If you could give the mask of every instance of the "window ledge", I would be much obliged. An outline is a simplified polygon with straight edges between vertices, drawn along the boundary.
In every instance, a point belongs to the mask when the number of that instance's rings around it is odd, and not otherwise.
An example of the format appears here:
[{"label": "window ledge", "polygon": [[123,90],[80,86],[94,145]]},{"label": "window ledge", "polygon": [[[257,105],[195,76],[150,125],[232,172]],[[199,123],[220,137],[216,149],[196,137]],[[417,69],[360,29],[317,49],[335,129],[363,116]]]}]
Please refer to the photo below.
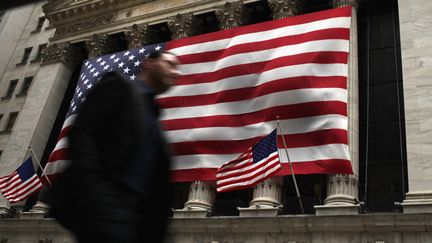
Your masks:
[{"label": "window ledge", "polygon": [[0,135],[10,134],[12,130],[2,130],[4,131],[0,131]]},{"label": "window ledge", "polygon": [[11,99],[11,96],[4,96],[6,97],[1,97],[0,100],[2,101]]},{"label": "window ledge", "polygon": [[27,93],[21,93],[14,96],[18,97],[23,97],[27,96]]}]

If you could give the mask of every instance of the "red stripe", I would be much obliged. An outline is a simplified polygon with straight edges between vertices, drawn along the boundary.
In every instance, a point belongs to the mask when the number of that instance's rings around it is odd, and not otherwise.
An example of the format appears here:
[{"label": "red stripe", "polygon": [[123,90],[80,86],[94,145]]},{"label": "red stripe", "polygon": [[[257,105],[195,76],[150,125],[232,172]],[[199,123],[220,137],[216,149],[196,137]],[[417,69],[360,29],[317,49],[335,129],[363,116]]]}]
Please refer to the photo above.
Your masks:
[{"label": "red stripe", "polygon": [[273,107],[258,111],[245,114],[231,115],[223,115],[203,117],[186,118],[167,120],[162,121],[162,123],[167,130],[171,130],[188,129],[206,127],[237,127],[254,124],[262,122],[274,121],[278,116],[280,120],[332,114],[347,115],[347,107],[346,103],[338,101],[326,101],[324,102],[311,102],[298,104],[279,106]]},{"label": "red stripe", "polygon": [[289,56],[285,56],[266,61],[235,65],[220,69],[214,72],[200,73],[188,75],[183,75],[176,81],[176,85],[186,85],[202,83],[211,83],[222,79],[244,75],[253,74],[259,74],[273,69],[295,65],[312,63],[319,64],[331,64],[338,63],[343,64],[347,63],[348,55],[346,52],[310,52]]},{"label": "red stripe", "polygon": [[[169,144],[174,150],[174,154],[178,156],[181,155],[206,154],[228,154],[241,153],[254,144],[259,141],[262,137],[248,138],[250,139],[238,140],[202,141],[193,141],[174,143]],[[346,130],[338,129],[329,129],[325,130],[320,130],[306,133],[296,134],[289,134],[284,136],[288,148],[294,148],[316,146],[331,144],[348,144],[348,136]],[[278,148],[284,148],[282,138],[279,134],[278,139]]]},{"label": "red stripe", "polygon": [[240,44],[233,46],[224,49],[199,53],[180,55],[178,57],[182,65],[187,64],[199,63],[216,61],[223,58],[237,54],[246,53],[265,50],[272,49],[279,47],[298,44],[311,41],[322,40],[337,39],[348,40],[350,32],[348,28],[333,28],[329,29],[319,30],[297,35],[286,36],[262,41],[257,41],[252,43],[248,43]]},{"label": "red stripe", "polygon": [[255,87],[248,87],[217,92],[215,93],[189,96],[173,97],[159,98],[157,101],[161,108],[166,108],[187,107],[213,104],[227,102],[231,102],[251,99],[273,93],[277,92],[310,88],[336,88],[347,89],[347,78],[339,76],[324,77],[308,76],[303,76],[301,77],[286,78],[264,83]]},{"label": "red stripe", "polygon": [[294,25],[303,24],[315,21],[338,17],[351,17],[351,7],[346,7],[344,8],[339,8],[295,16],[288,18],[278,20],[274,20],[251,25],[244,26],[228,30],[220,31],[202,35],[195,36],[178,40],[171,41],[166,44],[166,49],[171,49],[179,47],[193,44],[197,44],[205,42],[231,38],[235,36],[249,33],[265,31],[286,26],[290,26]]},{"label": "red stripe", "polygon": [[[267,168],[258,175],[254,175],[247,178],[238,180],[228,183],[222,183],[217,185],[218,191],[219,192],[224,192],[234,190],[239,190],[241,189],[250,187],[259,183],[267,179],[272,177],[273,175],[279,173],[280,169],[275,170],[275,171],[268,174],[269,175],[261,176],[264,174],[268,171],[276,167],[281,167],[280,163],[276,163]],[[234,184],[244,182],[248,182],[246,181],[251,181],[245,185],[239,185],[224,189],[220,189],[221,187]],[[260,178],[258,180],[254,181],[251,180],[258,178]]]},{"label": "red stripe", "polygon": [[[338,174],[336,173],[345,174],[354,174],[351,168],[351,164],[349,160],[330,159],[328,160],[322,160],[306,162],[292,163],[295,174]],[[216,180],[216,176],[217,168],[198,168],[194,169],[187,169],[171,171],[170,180],[174,182],[179,182],[199,180]],[[276,176],[290,175],[290,169],[288,163],[281,163],[282,169],[278,172]]]},{"label": "red stripe", "polygon": [[68,160],[70,159],[69,152],[69,148],[63,148],[53,151],[50,155],[48,161],[48,163],[50,163],[54,162],[58,160]]},{"label": "red stripe", "polygon": [[58,141],[65,137],[69,135],[70,129],[71,131],[72,126],[68,126],[64,128],[63,128],[60,133],[59,136]]},{"label": "red stripe", "polygon": [[[7,199],[18,201],[19,201],[23,200],[27,198],[31,195],[39,190],[42,186],[42,185],[39,181],[38,183],[31,187],[30,187],[24,191],[19,191],[19,194],[18,194],[11,195],[11,197]],[[35,191],[30,193],[30,194],[27,195],[25,194],[32,190],[35,188],[38,188]],[[20,200],[19,197],[22,197]]]},{"label": "red stripe", "polygon": [[[216,175],[217,180],[220,181],[229,178],[233,178],[248,174],[258,170],[268,165],[271,160],[279,158],[277,154],[269,158],[266,158],[266,161],[259,164],[255,163],[251,163],[247,166],[255,165],[255,166],[247,170],[241,171],[237,171],[244,168],[244,166],[239,167],[235,170],[230,170],[230,172],[234,172],[228,175],[220,176]],[[259,176],[259,175],[264,173],[267,169],[260,173],[246,177],[239,179],[235,180],[236,182],[240,182],[247,181]],[[218,187],[234,183],[232,182],[226,182],[218,184]],[[269,168],[272,168],[278,165],[279,161],[276,162],[278,163],[274,162],[274,164]],[[220,173],[220,171],[217,172]],[[225,173],[227,172],[222,172]]]},{"label": "red stripe", "polygon": [[6,188],[17,181],[21,180],[20,179],[20,177],[18,176],[14,179],[12,179],[16,174],[17,176],[17,172],[15,171],[10,177],[11,179],[4,184],[1,186],[0,187],[1,189],[5,189]]}]

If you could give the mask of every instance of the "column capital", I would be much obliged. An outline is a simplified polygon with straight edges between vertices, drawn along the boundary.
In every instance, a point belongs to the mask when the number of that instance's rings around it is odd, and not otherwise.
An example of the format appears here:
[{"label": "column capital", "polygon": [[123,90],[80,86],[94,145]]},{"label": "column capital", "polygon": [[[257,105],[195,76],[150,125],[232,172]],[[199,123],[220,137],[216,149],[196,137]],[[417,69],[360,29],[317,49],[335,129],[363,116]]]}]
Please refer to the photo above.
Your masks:
[{"label": "column capital", "polygon": [[224,30],[233,28],[238,27],[244,25],[247,21],[248,15],[245,7],[242,0],[238,2],[226,2],[224,6],[220,8],[215,11],[216,16],[219,22],[220,29]]},{"label": "column capital", "polygon": [[334,8],[350,6],[357,7],[357,2],[359,1],[355,0],[332,0],[332,5]]},{"label": "column capital", "polygon": [[198,33],[199,27],[198,22],[195,16],[191,13],[187,13],[185,14],[178,14],[174,17],[171,18],[168,22],[168,26],[171,32],[171,35],[172,39],[179,39],[192,36],[197,33]]},{"label": "column capital", "polygon": [[304,0],[267,0],[269,6],[272,11],[273,15],[273,19],[279,19],[297,15],[300,11],[303,1]]},{"label": "column capital", "polygon": [[47,65],[55,63],[62,62],[69,66],[73,66],[77,64],[82,57],[82,52],[76,47],[68,42],[63,43],[58,43],[60,44],[55,43],[48,46],[42,50],[41,55],[41,66]]},{"label": "column capital", "polygon": [[87,50],[89,51],[89,58],[91,58],[103,55],[110,53],[112,53],[115,49],[117,42],[116,40],[106,34],[98,35],[100,34],[93,34],[91,38],[90,38],[85,41]]},{"label": "column capital", "polygon": [[128,48],[138,48],[149,44],[151,41],[153,35],[153,31],[150,29],[148,24],[144,24],[138,25],[135,24],[125,30],[125,36],[128,42]]}]

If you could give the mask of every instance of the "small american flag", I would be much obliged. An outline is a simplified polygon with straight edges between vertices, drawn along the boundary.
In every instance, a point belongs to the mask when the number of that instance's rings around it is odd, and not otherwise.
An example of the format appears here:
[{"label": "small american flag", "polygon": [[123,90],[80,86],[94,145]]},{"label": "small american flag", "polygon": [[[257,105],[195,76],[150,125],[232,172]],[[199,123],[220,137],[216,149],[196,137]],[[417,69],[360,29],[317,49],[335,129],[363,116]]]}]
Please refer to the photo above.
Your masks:
[{"label": "small american flag", "polygon": [[0,190],[4,196],[10,203],[14,203],[23,200],[27,198],[32,194],[38,191],[42,188],[42,184],[40,179],[35,172],[32,160],[30,156],[21,166],[10,175],[6,176],[0,178]]},{"label": "small american flag", "polygon": [[277,134],[276,129],[254,145],[246,152],[242,154],[237,158],[224,164],[219,168],[216,176],[217,178],[217,192],[223,192],[242,189],[254,186],[260,182],[272,177],[274,175],[281,169],[281,166],[278,154],[277,141]]}]

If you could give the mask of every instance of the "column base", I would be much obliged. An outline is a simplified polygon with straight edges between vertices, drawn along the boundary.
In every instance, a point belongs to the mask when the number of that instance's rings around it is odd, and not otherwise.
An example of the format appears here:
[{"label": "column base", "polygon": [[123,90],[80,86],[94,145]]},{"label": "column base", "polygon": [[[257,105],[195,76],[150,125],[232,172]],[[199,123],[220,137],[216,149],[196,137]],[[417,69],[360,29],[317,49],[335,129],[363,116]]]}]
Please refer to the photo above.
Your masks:
[{"label": "column base", "polygon": [[181,209],[173,210],[173,218],[205,218],[210,216],[211,214],[211,210],[185,207],[186,208]]},{"label": "column base", "polygon": [[25,219],[40,219],[44,218],[48,215],[49,207],[48,205],[42,202],[38,201],[29,212],[22,212],[20,216],[20,218]]},{"label": "column base", "polygon": [[239,216],[242,217],[274,217],[278,215],[282,208],[282,206],[278,207],[264,207],[256,205],[246,208],[242,208],[238,207],[237,208],[239,211]]},{"label": "column base", "polygon": [[360,204],[354,204],[352,205],[318,205],[314,206],[316,213],[314,213],[318,216],[322,216],[341,215],[358,215],[360,210]]},{"label": "column base", "polygon": [[2,206],[1,208],[0,206],[0,218],[8,218],[12,216],[13,215],[12,210],[6,207]]},{"label": "column base", "polygon": [[410,193],[406,193],[406,199],[400,204],[403,208],[404,213],[432,213],[432,192],[412,192],[414,193],[408,192]]}]

